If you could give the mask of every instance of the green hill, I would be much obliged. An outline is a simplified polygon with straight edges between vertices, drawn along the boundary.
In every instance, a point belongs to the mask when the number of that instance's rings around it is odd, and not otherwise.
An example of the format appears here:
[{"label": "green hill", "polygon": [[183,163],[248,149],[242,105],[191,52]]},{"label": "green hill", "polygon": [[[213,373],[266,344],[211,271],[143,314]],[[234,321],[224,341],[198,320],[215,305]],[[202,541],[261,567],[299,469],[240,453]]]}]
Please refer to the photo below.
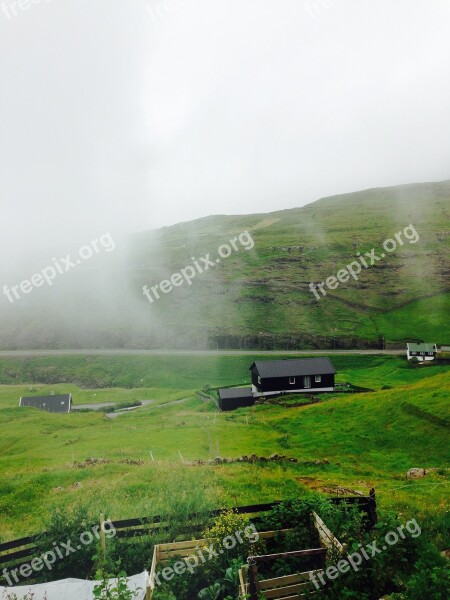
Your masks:
[{"label": "green hill", "polygon": [[[137,235],[109,256],[100,259],[46,290],[41,289],[11,306],[2,303],[0,348],[30,347],[221,348],[289,348],[380,347],[383,337],[387,343],[402,346],[406,340],[415,339],[446,343],[450,341],[448,280],[450,181],[370,190],[323,199],[301,208],[243,216],[213,216]],[[191,285],[181,284],[151,303],[143,294],[143,286],[155,286],[187,266],[209,253],[214,263],[219,247],[247,231],[255,245],[248,252],[236,241],[239,250],[195,277]],[[403,245],[360,273],[357,281],[352,278],[317,299],[309,288],[310,284],[325,281],[347,265],[374,249],[378,257],[383,252],[382,243],[411,225],[419,238],[403,239]]]}]

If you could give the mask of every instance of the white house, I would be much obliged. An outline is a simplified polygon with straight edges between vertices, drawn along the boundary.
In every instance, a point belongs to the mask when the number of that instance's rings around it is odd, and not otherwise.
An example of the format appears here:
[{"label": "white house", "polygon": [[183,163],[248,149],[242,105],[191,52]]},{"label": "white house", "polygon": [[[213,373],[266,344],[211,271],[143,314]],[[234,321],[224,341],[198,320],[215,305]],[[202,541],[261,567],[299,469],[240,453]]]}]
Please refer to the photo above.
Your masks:
[{"label": "white house", "polygon": [[437,357],[437,348],[436,344],[428,343],[422,343],[407,343],[407,359],[410,360],[413,358],[417,358],[418,362],[424,362],[435,361]]}]

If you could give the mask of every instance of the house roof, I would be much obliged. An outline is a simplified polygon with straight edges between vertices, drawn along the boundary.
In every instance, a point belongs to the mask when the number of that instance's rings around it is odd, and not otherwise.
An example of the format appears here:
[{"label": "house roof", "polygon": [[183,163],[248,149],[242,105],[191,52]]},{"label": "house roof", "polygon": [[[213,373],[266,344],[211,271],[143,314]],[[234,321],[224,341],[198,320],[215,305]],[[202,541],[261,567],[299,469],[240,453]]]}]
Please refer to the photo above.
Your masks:
[{"label": "house roof", "polygon": [[21,397],[19,403],[19,407],[31,407],[53,413],[66,413],[70,412],[72,398],[72,394],[62,394],[58,395],[26,397]]},{"label": "house roof", "polygon": [[252,392],[252,388],[248,387],[243,388],[231,388],[219,389],[219,397],[223,400],[227,399],[231,399],[247,397],[253,397]]},{"label": "house roof", "polygon": [[408,350],[414,352],[436,352],[436,344],[428,343],[408,343],[407,346]]},{"label": "house roof", "polygon": [[255,366],[261,378],[268,378],[289,377],[309,375],[314,375],[335,374],[336,370],[330,360],[325,357],[319,357],[317,358],[293,359],[266,361],[257,361],[252,364],[250,370]]}]

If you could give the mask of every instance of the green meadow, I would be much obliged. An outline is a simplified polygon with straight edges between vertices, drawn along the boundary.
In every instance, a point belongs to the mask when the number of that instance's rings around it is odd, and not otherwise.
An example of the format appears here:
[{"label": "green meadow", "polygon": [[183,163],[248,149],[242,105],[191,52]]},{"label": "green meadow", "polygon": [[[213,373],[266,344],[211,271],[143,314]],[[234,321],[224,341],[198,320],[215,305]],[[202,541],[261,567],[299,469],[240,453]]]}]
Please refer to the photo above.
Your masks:
[{"label": "green meadow", "polygon": [[[52,508],[87,505],[94,514],[102,512],[115,519],[156,514],[172,503],[200,496],[214,508],[301,496],[311,489],[326,491],[338,487],[366,491],[374,485],[380,505],[425,519],[431,518],[442,525],[448,508],[448,400],[450,388],[450,370],[446,365],[412,369],[402,357],[376,356],[336,356],[332,359],[339,373],[338,380],[374,389],[367,394],[329,394],[318,404],[297,408],[263,405],[227,413],[218,412],[213,402],[204,402],[194,393],[205,386],[240,384],[248,380],[249,357],[243,356],[171,356],[72,357],[0,360],[0,420],[2,435],[0,439],[0,539],[4,541],[42,530]],[[112,420],[97,412],[57,415],[17,407],[20,395],[70,392],[76,404],[105,401],[154,400],[152,404]],[[269,457],[273,452],[298,459],[298,464],[285,461],[207,465],[188,464],[196,460],[254,454]],[[406,480],[406,472],[414,466],[437,469],[421,480]],[[75,465],[92,457],[106,461],[83,469]]]}]

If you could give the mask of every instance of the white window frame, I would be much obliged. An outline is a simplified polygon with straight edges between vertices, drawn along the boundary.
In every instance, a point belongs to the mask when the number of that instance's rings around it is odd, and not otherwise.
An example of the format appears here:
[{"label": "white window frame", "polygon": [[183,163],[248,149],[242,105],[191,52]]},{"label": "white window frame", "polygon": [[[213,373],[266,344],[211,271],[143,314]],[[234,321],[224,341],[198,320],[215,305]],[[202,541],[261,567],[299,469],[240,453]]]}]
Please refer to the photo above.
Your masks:
[{"label": "white window frame", "polygon": [[[310,389],[311,387],[311,376],[307,375],[309,376],[304,376],[303,380],[304,384],[304,389]],[[307,382],[309,382],[308,386],[307,383]]]},{"label": "white window frame", "polygon": [[289,377],[289,384],[291,385],[295,385],[296,381],[296,378],[294,377]]},{"label": "white window frame", "polygon": [[261,384],[261,378],[259,375],[257,380],[258,382],[258,384]]}]

